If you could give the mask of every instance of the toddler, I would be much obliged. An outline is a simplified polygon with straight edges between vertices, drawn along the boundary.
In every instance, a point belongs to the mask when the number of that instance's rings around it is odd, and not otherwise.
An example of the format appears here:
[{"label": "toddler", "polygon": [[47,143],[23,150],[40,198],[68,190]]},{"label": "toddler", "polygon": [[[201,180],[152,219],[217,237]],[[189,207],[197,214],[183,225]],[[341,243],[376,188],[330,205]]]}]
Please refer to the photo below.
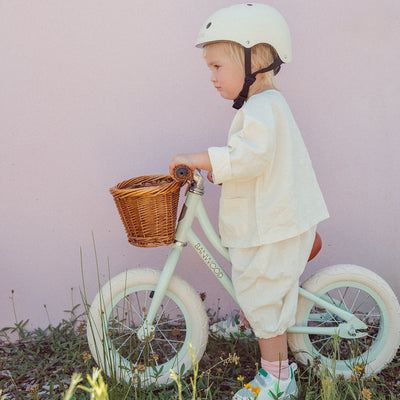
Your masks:
[{"label": "toddler", "polygon": [[185,164],[192,169],[198,168],[208,171],[214,184],[222,184],[219,217],[219,226],[222,243],[228,248],[232,264],[232,279],[238,302],[258,339],[262,358],[260,370],[254,379],[234,395],[233,400],[255,399],[270,400],[275,398],[286,399],[297,395],[297,387],[293,373],[296,364],[289,366],[286,329],[295,323],[298,291],[298,281],[309,257],[315,236],[317,224],[329,216],[301,135],[284,97],[274,86],[273,77],[280,69],[281,64],[290,62],[292,57],[290,34],[287,24],[279,12],[267,5],[246,3],[228,7],[214,13],[201,28],[196,44],[203,49],[205,60],[211,72],[211,82],[223,98],[234,101],[233,106],[237,111],[229,131],[227,145],[223,147],[210,147],[207,151],[175,155],[170,165],[170,173],[176,165]]}]

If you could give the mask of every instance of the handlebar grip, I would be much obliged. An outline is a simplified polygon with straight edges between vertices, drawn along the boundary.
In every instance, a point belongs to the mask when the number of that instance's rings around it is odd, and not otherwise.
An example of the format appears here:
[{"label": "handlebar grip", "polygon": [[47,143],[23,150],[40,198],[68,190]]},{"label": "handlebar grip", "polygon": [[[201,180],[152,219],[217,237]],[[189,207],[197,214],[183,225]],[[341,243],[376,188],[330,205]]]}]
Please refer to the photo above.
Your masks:
[{"label": "handlebar grip", "polygon": [[178,168],[175,174],[176,176],[179,180],[183,179],[187,179],[186,178],[188,174],[188,172],[186,168],[182,167]]},{"label": "handlebar grip", "polygon": [[185,165],[178,165],[176,166],[175,166],[173,171],[172,174],[173,177],[176,181],[184,183],[193,179],[193,172],[190,168]]}]

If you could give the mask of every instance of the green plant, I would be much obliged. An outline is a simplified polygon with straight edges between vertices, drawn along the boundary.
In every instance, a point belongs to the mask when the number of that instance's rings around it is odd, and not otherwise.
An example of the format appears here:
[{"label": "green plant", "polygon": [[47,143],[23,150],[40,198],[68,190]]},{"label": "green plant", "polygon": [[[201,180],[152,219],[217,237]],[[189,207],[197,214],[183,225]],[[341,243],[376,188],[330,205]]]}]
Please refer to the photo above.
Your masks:
[{"label": "green plant", "polygon": [[[158,387],[151,385],[145,388],[141,383],[143,376],[139,365],[133,372],[131,382],[120,382],[115,375],[107,376],[92,369],[96,366],[87,345],[86,326],[91,321],[86,319],[86,312],[80,314],[78,305],[72,305],[65,318],[57,324],[51,324],[46,328],[39,328],[28,331],[28,321],[18,321],[13,297],[17,295],[13,290],[11,297],[15,319],[15,326],[0,329],[0,400],[30,400],[34,399],[51,400],[70,394],[70,400],[95,399],[96,392],[104,396],[105,387],[109,400],[226,400],[232,398],[232,394],[252,379],[259,366],[260,355],[256,341],[252,339],[220,339],[210,336],[204,356],[199,363],[192,362],[193,371],[187,375],[176,372],[174,379],[175,383],[169,386]],[[400,374],[400,350],[392,363],[376,377],[366,378],[363,372],[363,364],[352,365],[353,377],[348,381],[327,372],[319,359],[315,359],[306,366],[300,365],[296,373],[299,389],[299,400],[394,400],[400,398],[400,391],[398,383]],[[85,311],[89,308],[82,264],[82,298]],[[219,303],[217,311],[208,310],[209,319],[212,324],[220,317]],[[96,266],[100,282],[99,262],[95,251]],[[81,377],[89,375],[90,379],[84,384]],[[94,390],[92,385],[102,387],[98,392]],[[72,392],[65,392],[69,385]],[[107,260],[107,269],[111,269]],[[332,346],[338,345],[332,340]],[[353,350],[356,354],[358,349]]]},{"label": "green plant", "polygon": [[[12,341],[9,336],[12,330],[17,329],[21,330],[22,323],[13,328],[3,328],[0,332],[0,388],[8,399],[31,400],[35,394],[34,390],[38,389],[37,396],[42,400],[50,400],[62,396],[66,389],[65,384],[70,385],[70,377],[76,372],[84,376],[95,367],[86,343],[84,317],[75,315],[65,319],[58,324],[44,329],[37,329],[29,332],[24,327],[20,333],[24,340]],[[186,376],[177,373],[181,383],[180,390],[177,385],[159,387],[151,386],[147,388],[120,383],[103,375],[103,382],[107,385],[109,400],[179,400],[179,392],[184,400],[193,399],[193,395],[202,400],[221,400],[230,399],[233,393],[245,383],[250,381],[258,368],[259,352],[255,340],[219,340],[211,336],[205,354],[198,366],[197,372]],[[367,378],[362,374],[362,365],[354,366],[353,378],[347,381],[339,377],[335,378],[336,399],[345,400],[369,400],[368,396],[375,400],[394,400],[400,398],[398,382],[400,374],[400,350],[397,357],[382,373],[375,377]],[[313,363],[306,366],[299,365],[296,375],[299,386],[300,400],[323,400],[322,394],[323,384],[321,371],[324,367],[316,358]],[[73,400],[88,399],[91,394],[79,388],[74,395]],[[325,386],[325,398],[332,400],[332,392],[328,398],[328,387]],[[191,383],[196,380],[195,391]],[[136,379],[141,379],[139,370]]]},{"label": "green plant", "polygon": [[90,400],[109,400],[108,391],[108,387],[104,380],[100,369],[96,368],[93,368],[92,376],[87,375],[87,380],[90,386],[89,387],[78,384],[82,381],[82,376],[78,373],[74,373],[72,377],[70,387],[66,392],[63,398],[65,400],[71,400],[75,393],[78,388],[90,394]]}]

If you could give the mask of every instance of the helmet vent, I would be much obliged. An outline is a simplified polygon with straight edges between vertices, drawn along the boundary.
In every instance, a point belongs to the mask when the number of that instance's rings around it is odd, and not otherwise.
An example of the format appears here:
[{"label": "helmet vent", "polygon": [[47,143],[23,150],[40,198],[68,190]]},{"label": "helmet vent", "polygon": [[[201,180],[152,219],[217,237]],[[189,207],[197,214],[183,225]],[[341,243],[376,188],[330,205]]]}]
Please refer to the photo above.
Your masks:
[{"label": "helmet vent", "polygon": [[206,29],[209,29],[212,24],[213,23],[209,22],[206,27]]},{"label": "helmet vent", "polygon": [[248,2],[247,6],[253,6],[255,4],[249,3]]}]

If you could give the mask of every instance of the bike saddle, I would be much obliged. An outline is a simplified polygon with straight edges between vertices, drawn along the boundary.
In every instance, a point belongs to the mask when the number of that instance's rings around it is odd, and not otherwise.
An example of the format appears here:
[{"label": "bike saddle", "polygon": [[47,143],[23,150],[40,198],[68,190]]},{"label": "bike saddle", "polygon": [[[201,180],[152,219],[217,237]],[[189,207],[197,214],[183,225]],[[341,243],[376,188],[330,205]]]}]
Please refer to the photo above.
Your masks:
[{"label": "bike saddle", "polygon": [[322,247],[322,243],[321,236],[316,231],[315,239],[313,245],[308,261],[309,261],[316,257],[316,256],[320,251]]}]

